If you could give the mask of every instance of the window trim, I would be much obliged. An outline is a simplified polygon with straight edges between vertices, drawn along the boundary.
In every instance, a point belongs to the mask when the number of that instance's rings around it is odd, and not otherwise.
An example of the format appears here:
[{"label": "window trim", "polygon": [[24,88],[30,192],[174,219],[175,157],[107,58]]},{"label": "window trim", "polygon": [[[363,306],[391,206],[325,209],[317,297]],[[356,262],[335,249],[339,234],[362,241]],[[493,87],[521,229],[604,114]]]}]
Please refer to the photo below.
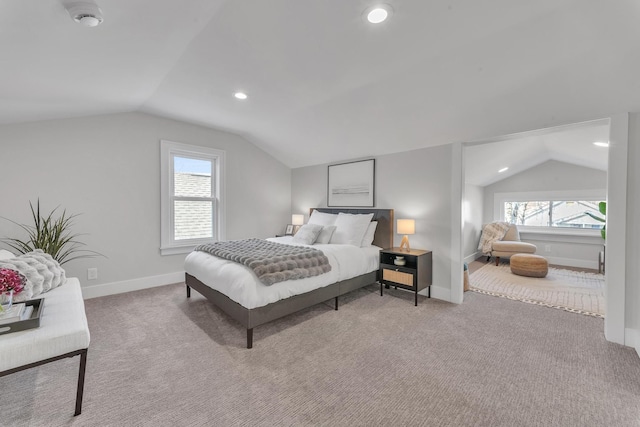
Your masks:
[{"label": "window trim", "polygon": [[[161,228],[160,251],[161,255],[167,255],[182,254],[190,252],[199,244],[225,240],[225,165],[226,151],[207,147],[180,143],[161,139]],[[212,175],[212,189],[214,193],[213,201],[214,219],[214,238],[181,240],[177,242],[174,238],[172,197],[173,185],[173,164],[172,160],[175,155],[191,158],[196,158],[213,161],[214,165],[214,171]]]},{"label": "window trim", "polygon": [[[505,221],[503,209],[502,208],[505,202],[514,201],[548,201],[587,200],[593,200],[606,201],[606,189],[592,189],[590,190],[565,190],[522,192],[494,193],[494,219],[501,221]],[[600,229],[588,229],[564,227],[553,227],[531,226],[518,225],[519,232],[530,233],[562,235],[593,236],[600,236]]]}]

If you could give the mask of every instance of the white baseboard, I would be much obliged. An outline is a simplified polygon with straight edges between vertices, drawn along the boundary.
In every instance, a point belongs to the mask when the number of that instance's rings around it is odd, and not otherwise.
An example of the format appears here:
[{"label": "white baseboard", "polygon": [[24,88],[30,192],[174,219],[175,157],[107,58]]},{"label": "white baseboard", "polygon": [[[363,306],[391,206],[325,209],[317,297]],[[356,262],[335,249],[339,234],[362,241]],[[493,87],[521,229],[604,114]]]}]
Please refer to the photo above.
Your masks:
[{"label": "white baseboard", "polygon": [[540,254],[545,257],[550,264],[564,266],[574,267],[579,268],[598,269],[598,265],[597,260],[593,261],[581,259],[575,259],[555,257],[551,257]]},{"label": "white baseboard", "polygon": [[122,281],[82,287],[83,298],[88,299],[110,295],[128,292],[155,287],[176,283],[184,282],[185,278],[185,271],[177,272]]},{"label": "white baseboard", "polygon": [[[155,287],[184,282],[186,272],[182,271],[162,275],[152,276],[123,281],[82,287],[83,298],[87,299],[129,292]],[[431,285],[431,297],[449,302],[451,302],[451,289]],[[425,296],[427,295],[427,288],[418,293]]]},{"label": "white baseboard", "polygon": [[467,264],[472,262],[481,257],[482,257],[482,254],[480,252],[476,252],[466,257],[465,256],[464,260]]}]

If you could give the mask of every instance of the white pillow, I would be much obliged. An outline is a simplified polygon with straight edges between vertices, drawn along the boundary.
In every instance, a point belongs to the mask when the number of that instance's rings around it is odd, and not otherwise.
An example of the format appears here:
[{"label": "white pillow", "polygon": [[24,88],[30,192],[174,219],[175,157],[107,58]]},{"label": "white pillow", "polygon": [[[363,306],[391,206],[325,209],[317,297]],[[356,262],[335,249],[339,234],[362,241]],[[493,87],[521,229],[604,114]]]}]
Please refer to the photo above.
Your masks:
[{"label": "white pillow", "polygon": [[347,244],[360,247],[361,243],[373,216],[373,213],[367,214],[355,214],[339,213],[335,225],[337,227],[331,239],[330,243],[335,244]]},{"label": "white pillow", "polygon": [[328,244],[330,241],[332,236],[336,229],[336,225],[330,225],[322,227],[322,230],[318,236],[315,243],[318,244]]},{"label": "white pillow", "polygon": [[16,257],[14,254],[9,251],[0,249],[0,260],[4,260],[11,259]]},{"label": "white pillow", "polygon": [[338,217],[338,214],[333,214],[325,213],[314,210],[311,215],[308,222],[310,224],[317,224],[325,226],[329,226],[334,225]]},{"label": "white pillow", "polygon": [[312,245],[316,240],[323,228],[323,225],[313,224],[306,224],[301,226],[297,233],[292,237],[292,242],[297,243],[308,245]]},{"label": "white pillow", "polygon": [[375,237],[375,233],[377,226],[378,222],[376,221],[371,221],[369,224],[362,241],[360,246],[362,247],[366,247],[371,246]]}]

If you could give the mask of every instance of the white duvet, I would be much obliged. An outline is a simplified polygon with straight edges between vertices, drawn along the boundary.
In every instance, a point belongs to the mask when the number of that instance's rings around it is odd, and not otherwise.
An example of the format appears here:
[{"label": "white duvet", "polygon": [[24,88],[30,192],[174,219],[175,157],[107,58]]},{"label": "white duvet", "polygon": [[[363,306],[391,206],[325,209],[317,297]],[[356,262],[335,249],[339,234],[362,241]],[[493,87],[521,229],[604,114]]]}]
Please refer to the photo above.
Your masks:
[{"label": "white duvet", "polygon": [[[316,244],[311,247],[321,250],[327,257],[332,268],[330,272],[317,276],[296,280],[292,280],[276,283],[268,286],[260,282],[252,270],[240,264],[213,256],[205,252],[194,251],[185,258],[185,271],[195,277],[208,286],[224,294],[234,301],[245,307],[250,309],[259,307],[360,275],[377,270],[379,263],[379,247],[373,246],[362,248],[350,245]],[[266,239],[274,242],[291,244],[291,236]]]}]

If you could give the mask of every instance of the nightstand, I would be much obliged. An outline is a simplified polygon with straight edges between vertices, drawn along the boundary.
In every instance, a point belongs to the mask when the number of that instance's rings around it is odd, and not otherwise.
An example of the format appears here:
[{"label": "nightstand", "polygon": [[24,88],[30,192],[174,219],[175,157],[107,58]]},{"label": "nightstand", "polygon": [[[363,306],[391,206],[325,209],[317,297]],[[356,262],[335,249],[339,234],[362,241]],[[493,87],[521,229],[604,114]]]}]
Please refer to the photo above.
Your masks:
[{"label": "nightstand", "polygon": [[[380,251],[380,265],[379,275],[380,289],[381,297],[383,294],[383,286],[392,286],[414,291],[415,295],[415,306],[417,306],[418,292],[426,288],[428,289],[427,295],[430,299],[430,287],[432,283],[432,251],[412,249],[409,251],[396,247],[388,249],[384,249]],[[405,265],[395,265],[394,260],[397,256],[403,256],[405,260]]]}]

